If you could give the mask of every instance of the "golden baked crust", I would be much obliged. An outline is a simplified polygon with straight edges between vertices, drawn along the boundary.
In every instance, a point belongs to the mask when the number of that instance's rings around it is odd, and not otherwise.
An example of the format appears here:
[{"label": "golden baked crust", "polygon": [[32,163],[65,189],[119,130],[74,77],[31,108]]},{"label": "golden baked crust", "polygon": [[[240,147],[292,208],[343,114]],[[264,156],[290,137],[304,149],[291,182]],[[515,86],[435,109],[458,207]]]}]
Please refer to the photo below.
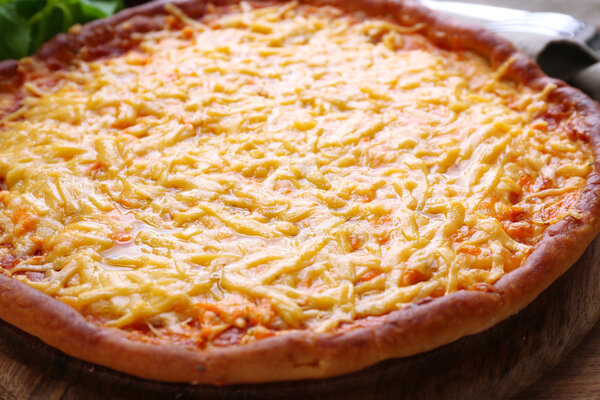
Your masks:
[{"label": "golden baked crust", "polygon": [[[577,206],[580,218],[568,217],[548,228],[523,265],[496,281],[489,292],[460,291],[355,324],[352,328],[323,333],[292,331],[244,345],[200,350],[195,347],[173,344],[154,344],[132,339],[115,328],[101,327],[89,321],[69,307],[5,275],[0,275],[0,317],[71,355],[143,377],[162,380],[222,383],[251,382],[330,376],[355,370],[387,358],[416,354],[485,329],[519,310],[531,301],[573,263],[598,231],[599,179],[596,167],[589,175]],[[472,49],[489,57],[493,65],[498,66],[513,58],[506,75],[540,92],[550,83],[557,86],[548,99],[561,112],[574,111],[578,114],[576,134],[590,142],[597,165],[600,122],[598,105],[578,91],[543,75],[539,68],[505,41],[483,30],[446,21],[410,2],[354,2],[350,4],[327,2],[350,11],[366,10],[373,15],[392,15],[403,25],[411,26],[422,21],[426,23],[424,30],[427,36],[439,45],[453,49]],[[160,29],[164,18],[163,3],[153,3],[137,9],[128,10],[104,22],[97,22],[84,27],[78,34],[60,36],[40,50],[37,61],[49,69],[58,68],[77,53],[85,60],[122,52],[134,43],[129,33]],[[7,87],[0,90],[6,101],[0,96],[0,117],[19,104],[22,77],[15,62],[0,63],[0,73]],[[199,17],[205,10],[202,2],[182,2],[177,5],[191,17]],[[132,19],[130,27],[123,26],[122,22]],[[26,63],[21,63],[21,71],[27,70]]]}]

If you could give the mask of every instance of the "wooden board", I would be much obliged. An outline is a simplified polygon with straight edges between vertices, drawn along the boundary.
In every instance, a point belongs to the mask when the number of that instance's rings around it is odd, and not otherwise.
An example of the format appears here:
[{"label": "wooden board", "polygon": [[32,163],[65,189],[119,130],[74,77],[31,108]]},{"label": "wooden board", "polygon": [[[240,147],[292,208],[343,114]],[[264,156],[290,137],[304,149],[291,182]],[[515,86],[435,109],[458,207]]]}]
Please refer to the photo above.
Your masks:
[{"label": "wooden board", "polygon": [[[126,399],[142,398],[147,399],[303,399],[308,398],[345,399],[499,399],[508,398],[529,385],[555,365],[574,348],[594,325],[600,315],[600,239],[596,239],[587,250],[579,262],[529,306],[521,312],[484,333],[468,337],[428,353],[404,359],[390,360],[356,373],[331,379],[222,387],[169,384],[139,379],[71,358],[47,346],[38,340],[0,321],[0,399]],[[532,389],[517,399],[556,398],[556,392],[546,392]],[[569,377],[554,376],[555,380],[568,384]]]},{"label": "wooden board", "polygon": [[598,322],[593,329],[577,347],[555,367],[548,372],[539,380],[516,396],[511,400],[583,400],[600,399],[600,325]]}]

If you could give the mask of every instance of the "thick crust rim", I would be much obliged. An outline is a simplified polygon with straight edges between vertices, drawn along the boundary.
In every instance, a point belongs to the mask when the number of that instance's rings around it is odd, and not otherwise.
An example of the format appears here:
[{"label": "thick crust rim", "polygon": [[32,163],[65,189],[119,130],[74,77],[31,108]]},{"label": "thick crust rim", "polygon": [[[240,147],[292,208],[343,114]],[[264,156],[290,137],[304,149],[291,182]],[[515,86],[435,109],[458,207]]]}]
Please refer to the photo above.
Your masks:
[{"label": "thick crust rim", "polygon": [[[499,65],[512,57],[514,61],[506,72],[509,77],[535,89],[541,89],[551,82],[557,86],[548,100],[578,113],[581,133],[587,137],[593,150],[596,168],[588,178],[579,203],[580,219],[569,217],[547,229],[541,240],[521,267],[507,274],[494,284],[492,292],[459,291],[424,304],[408,307],[374,319],[370,324],[336,333],[322,334],[306,331],[292,331],[249,344],[224,348],[214,347],[204,350],[181,345],[159,345],[132,340],[117,329],[101,327],[90,322],[69,306],[0,272],[0,318],[35,336],[70,355],[140,377],[164,381],[227,384],[318,378],[352,372],[388,358],[408,356],[424,352],[486,329],[522,309],[574,264],[600,229],[600,152],[600,105],[579,91],[545,75],[536,64],[505,40],[481,28],[442,17],[410,0],[327,0],[308,0],[312,4],[337,6],[348,11],[366,10],[372,16],[391,16],[405,26],[425,21],[424,33],[438,44],[451,49],[470,49],[487,57],[493,65]],[[158,0],[142,6],[126,10],[108,19],[87,24],[77,33],[60,35],[41,48],[35,57],[50,70],[78,54],[92,58],[118,53],[125,49],[130,32],[152,30],[157,16],[164,15],[165,0]],[[27,59],[18,63],[14,61],[0,62],[0,82],[9,82],[0,91],[17,93],[22,83],[21,75]],[[192,17],[201,17],[207,4],[202,0],[175,0],[175,4]],[[130,22],[130,28],[124,28],[124,21]],[[226,0],[212,3],[229,4]]]}]

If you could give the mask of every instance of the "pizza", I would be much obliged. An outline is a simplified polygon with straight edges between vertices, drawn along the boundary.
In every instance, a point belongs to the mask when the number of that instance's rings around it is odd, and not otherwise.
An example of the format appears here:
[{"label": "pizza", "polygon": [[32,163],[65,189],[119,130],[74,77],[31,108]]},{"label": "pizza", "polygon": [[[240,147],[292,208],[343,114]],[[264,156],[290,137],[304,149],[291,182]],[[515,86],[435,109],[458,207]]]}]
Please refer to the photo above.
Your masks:
[{"label": "pizza", "polygon": [[600,106],[579,91],[549,77],[508,42],[482,29],[450,21],[411,1],[248,2],[184,0],[177,2],[153,2],[60,34],[31,58],[0,63],[0,318],[73,356],[147,379],[224,384],[326,377],[355,371],[385,359],[415,355],[487,329],[526,306],[575,262],[600,229],[598,153]]}]

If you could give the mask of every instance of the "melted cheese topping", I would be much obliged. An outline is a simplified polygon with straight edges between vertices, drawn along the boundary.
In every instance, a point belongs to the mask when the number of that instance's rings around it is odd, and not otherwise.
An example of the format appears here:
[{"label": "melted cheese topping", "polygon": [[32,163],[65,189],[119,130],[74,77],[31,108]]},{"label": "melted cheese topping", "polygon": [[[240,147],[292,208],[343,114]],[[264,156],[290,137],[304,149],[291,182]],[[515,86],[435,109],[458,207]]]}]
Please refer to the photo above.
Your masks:
[{"label": "melted cheese topping", "polygon": [[68,69],[55,72],[49,90],[29,78],[22,107],[0,120],[0,176],[4,182],[0,198],[1,256],[14,260],[7,271],[14,277],[80,310],[85,316],[110,326],[146,330],[148,335],[181,335],[202,345],[237,329],[242,342],[286,329],[332,330],[344,322],[387,313],[423,299],[462,290],[487,290],[502,275],[520,266],[548,225],[578,213],[575,206],[593,161],[588,145],[569,136],[568,117],[558,122],[547,116],[545,97],[553,86],[540,93],[501,79],[508,63],[496,71],[474,53],[443,51],[415,32],[421,27],[401,27],[382,20],[362,20],[328,9],[288,6],[253,9],[247,5],[195,23],[171,8],[184,27],[171,16],[165,30],[139,35],[139,46],[123,55],[91,62],[74,61]]}]

